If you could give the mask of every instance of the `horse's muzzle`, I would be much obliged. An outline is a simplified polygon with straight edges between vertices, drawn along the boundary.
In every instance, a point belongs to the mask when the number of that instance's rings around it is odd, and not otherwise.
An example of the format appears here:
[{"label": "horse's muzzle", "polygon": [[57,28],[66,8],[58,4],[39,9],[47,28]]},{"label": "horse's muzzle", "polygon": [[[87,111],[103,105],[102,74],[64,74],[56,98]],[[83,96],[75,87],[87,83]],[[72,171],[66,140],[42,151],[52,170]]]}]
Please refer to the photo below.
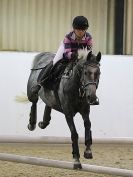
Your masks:
[{"label": "horse's muzzle", "polygon": [[90,96],[87,96],[87,100],[88,104],[92,104],[96,102],[97,98],[96,95],[92,96],[88,95]]}]

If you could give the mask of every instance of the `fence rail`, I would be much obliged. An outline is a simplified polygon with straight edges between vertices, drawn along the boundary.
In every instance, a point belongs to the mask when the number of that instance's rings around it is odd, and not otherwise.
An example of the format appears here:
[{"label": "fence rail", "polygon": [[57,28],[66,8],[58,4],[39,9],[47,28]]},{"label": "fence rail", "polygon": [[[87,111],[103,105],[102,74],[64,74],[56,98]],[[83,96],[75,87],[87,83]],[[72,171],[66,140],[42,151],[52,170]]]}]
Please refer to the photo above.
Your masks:
[{"label": "fence rail", "polygon": [[[20,136],[0,136],[0,143],[34,143],[38,144],[36,143],[52,144],[69,144],[71,143],[71,139],[68,137],[58,137],[42,136],[36,137]],[[93,139],[93,143],[102,143],[123,144],[133,144],[133,138],[128,138],[128,137],[126,138],[95,138]],[[82,137],[83,138],[79,138],[79,142],[80,144],[84,144],[84,138]]]}]

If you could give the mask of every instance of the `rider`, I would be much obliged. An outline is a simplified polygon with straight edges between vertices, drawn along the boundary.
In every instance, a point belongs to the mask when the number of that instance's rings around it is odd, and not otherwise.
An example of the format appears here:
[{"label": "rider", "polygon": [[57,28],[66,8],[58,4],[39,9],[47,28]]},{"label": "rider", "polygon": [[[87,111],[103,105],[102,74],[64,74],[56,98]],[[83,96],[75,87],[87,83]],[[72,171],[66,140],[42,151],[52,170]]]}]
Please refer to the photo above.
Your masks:
[{"label": "rider", "polygon": [[[73,20],[73,21],[72,25],[73,29],[70,33],[66,34],[66,35],[57,52],[53,60],[53,67],[59,60],[64,59],[66,59],[70,61],[77,59],[77,53],[78,49],[83,48],[87,48],[88,50],[92,50],[92,39],[91,35],[87,32],[86,32],[89,26],[89,24],[87,18],[83,16],[76,16]],[[40,89],[43,84],[43,82],[45,79],[45,75],[42,76],[44,77],[40,77],[40,78],[37,85],[35,86],[34,91],[37,95]],[[100,104],[97,98],[96,101],[92,104],[96,105]],[[47,72],[49,73],[49,69],[50,71],[52,67],[50,66]]]}]

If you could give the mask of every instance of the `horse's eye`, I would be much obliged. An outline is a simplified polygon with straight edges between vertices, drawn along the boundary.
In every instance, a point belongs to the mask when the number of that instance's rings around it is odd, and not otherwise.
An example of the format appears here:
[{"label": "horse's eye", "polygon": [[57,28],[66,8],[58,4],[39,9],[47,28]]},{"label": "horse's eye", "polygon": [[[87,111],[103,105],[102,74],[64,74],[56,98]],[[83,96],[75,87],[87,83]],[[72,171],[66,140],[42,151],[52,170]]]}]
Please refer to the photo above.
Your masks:
[{"label": "horse's eye", "polygon": [[85,70],[84,74],[86,75],[87,73]]}]

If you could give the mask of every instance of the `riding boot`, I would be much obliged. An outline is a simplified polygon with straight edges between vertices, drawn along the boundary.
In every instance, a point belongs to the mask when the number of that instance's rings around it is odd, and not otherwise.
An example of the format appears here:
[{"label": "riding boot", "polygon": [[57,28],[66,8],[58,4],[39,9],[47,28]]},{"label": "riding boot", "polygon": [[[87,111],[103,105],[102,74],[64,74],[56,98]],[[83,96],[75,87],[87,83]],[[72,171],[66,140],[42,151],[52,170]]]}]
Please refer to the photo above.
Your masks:
[{"label": "riding boot", "polygon": [[38,93],[41,88],[41,86],[43,86],[45,81],[49,78],[53,68],[53,62],[50,62],[47,66],[46,68],[43,68],[38,77],[37,81],[37,85],[33,86],[32,91],[34,94],[38,94]]}]

